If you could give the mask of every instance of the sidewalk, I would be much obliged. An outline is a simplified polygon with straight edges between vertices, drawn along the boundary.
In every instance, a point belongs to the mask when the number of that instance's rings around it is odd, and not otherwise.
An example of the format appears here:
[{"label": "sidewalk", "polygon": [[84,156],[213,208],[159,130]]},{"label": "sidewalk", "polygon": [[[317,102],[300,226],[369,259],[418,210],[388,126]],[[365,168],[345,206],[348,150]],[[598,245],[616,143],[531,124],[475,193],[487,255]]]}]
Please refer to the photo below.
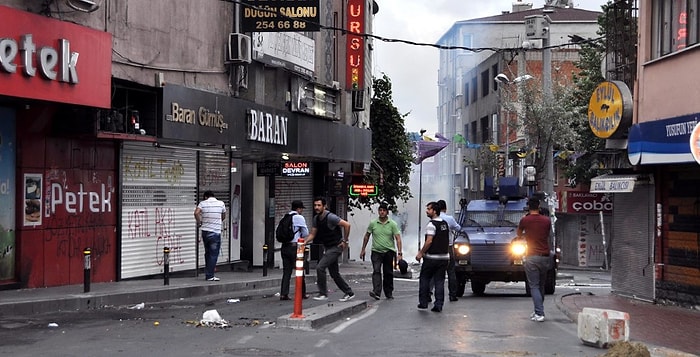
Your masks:
[{"label": "sidewalk", "polygon": [[[17,315],[86,309],[98,309],[104,306],[130,305],[223,293],[230,293],[230,297],[244,300],[274,294],[279,288],[282,274],[281,269],[268,269],[268,275],[264,277],[260,267],[250,272],[232,271],[222,266],[217,274],[222,280],[217,282],[205,281],[202,274],[198,277],[176,274],[170,277],[170,284],[165,287],[163,277],[157,278],[92,284],[88,293],[83,292],[83,285],[76,285],[46,288],[0,291],[0,316]],[[696,356],[700,351],[700,311],[652,304],[605,293],[600,295],[576,294],[555,295],[556,306],[573,321],[577,322],[577,314],[585,307],[612,309],[630,313],[630,341],[646,343],[654,357],[677,357]],[[348,279],[357,279],[371,276],[372,268],[369,262],[352,261],[341,265],[343,276]],[[574,270],[561,269],[562,276],[578,273]],[[307,284],[316,282],[313,271],[307,278]],[[601,349],[601,356],[606,351]]]}]

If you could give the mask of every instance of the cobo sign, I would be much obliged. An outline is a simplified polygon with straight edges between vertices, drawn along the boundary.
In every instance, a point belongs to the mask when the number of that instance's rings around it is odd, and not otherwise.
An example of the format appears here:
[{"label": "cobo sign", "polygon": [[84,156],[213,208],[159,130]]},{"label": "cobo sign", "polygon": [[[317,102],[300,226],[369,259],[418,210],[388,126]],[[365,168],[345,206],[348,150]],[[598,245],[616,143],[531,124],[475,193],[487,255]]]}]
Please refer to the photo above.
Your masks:
[{"label": "cobo sign", "polygon": [[566,198],[566,212],[571,213],[578,213],[582,214],[589,213],[598,213],[599,211],[603,211],[603,213],[610,214],[613,210],[613,203],[607,194],[569,191]]}]

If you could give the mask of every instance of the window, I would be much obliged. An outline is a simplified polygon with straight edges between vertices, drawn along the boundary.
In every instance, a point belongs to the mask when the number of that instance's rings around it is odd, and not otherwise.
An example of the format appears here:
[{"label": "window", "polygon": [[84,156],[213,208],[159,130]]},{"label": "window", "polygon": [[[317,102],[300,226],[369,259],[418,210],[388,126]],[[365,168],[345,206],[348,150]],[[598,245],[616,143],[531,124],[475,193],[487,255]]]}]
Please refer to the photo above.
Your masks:
[{"label": "window", "polygon": [[477,83],[477,78],[478,77],[474,76],[471,81],[471,87],[472,91],[471,92],[472,96],[471,99],[471,103],[475,103],[476,102],[478,98]]},{"label": "window", "polygon": [[499,73],[498,68],[498,64],[494,64],[492,67],[491,72],[492,72],[490,78],[492,79],[493,83],[493,88],[495,92],[498,88],[498,83],[495,79],[495,78]]},{"label": "window", "polygon": [[464,105],[465,107],[469,106],[470,102],[470,86],[469,82],[466,82],[464,85]]},{"label": "window", "polygon": [[652,59],[664,56],[681,50],[690,45],[697,44],[699,39],[699,22],[700,14],[697,13],[700,6],[700,0],[662,0],[653,2],[652,15],[652,32],[651,36],[652,46]]},{"label": "window", "polygon": [[471,127],[471,130],[469,131],[469,135],[468,137],[470,141],[470,142],[475,143],[477,142],[477,123],[478,122],[474,121],[470,123]]},{"label": "window", "polygon": [[481,131],[481,143],[485,143],[489,142],[490,138],[489,123],[489,116],[485,116],[480,119]]},{"label": "window", "polygon": [[[471,48],[473,44],[473,35],[470,33],[464,33],[466,34],[462,34],[462,46],[465,47]],[[465,51],[464,53],[468,54],[472,54],[474,52],[470,51]]]},{"label": "window", "polygon": [[481,95],[482,97],[486,97],[489,93],[490,84],[491,80],[489,78],[489,70],[488,70],[481,72]]}]

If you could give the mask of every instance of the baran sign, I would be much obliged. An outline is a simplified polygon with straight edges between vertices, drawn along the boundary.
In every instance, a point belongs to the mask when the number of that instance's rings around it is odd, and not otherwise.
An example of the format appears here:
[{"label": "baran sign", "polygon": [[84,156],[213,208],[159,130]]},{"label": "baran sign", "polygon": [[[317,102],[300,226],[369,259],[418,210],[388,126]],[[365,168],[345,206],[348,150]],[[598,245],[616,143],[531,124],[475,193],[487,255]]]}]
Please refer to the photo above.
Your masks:
[{"label": "baran sign", "polygon": [[259,110],[249,109],[247,115],[247,139],[249,140],[280,145],[287,145],[287,129],[288,119],[287,117]]}]

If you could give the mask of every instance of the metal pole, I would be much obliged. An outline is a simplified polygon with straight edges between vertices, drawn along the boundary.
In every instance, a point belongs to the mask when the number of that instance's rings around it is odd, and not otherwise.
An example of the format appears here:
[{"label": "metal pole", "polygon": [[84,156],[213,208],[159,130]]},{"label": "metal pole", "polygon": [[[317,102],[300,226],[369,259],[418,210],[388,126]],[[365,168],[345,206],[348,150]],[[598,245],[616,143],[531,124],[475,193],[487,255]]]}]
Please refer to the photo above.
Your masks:
[{"label": "metal pole", "polygon": [[269,249],[267,244],[264,244],[263,247],[263,277],[266,277],[268,274],[267,268],[268,256]]},{"label": "metal pole", "polygon": [[164,273],[164,285],[169,285],[169,258],[170,248],[168,247],[164,247],[163,250]]},{"label": "metal pole", "polygon": [[417,237],[418,247],[418,251],[422,250],[421,249],[421,241],[420,237],[421,227],[421,220],[422,198],[422,170],[423,166],[421,161],[420,165],[419,174],[419,201],[418,199],[419,204],[418,211],[417,210],[418,220],[417,218],[418,226],[418,233]]},{"label": "metal pole", "polygon": [[85,248],[83,252],[84,256],[84,291],[85,293],[90,292],[90,283],[91,273],[90,275],[91,267],[91,249],[89,248]]},{"label": "metal pole", "polygon": [[[546,30],[546,36],[543,40],[543,77],[543,89],[546,103],[551,103],[552,99],[552,78],[551,71],[552,67],[551,58],[550,37],[551,29]],[[551,130],[547,134],[547,144],[545,152],[545,176],[543,186],[544,191],[550,195],[550,197],[554,197],[554,179],[553,146]],[[551,26],[550,20],[548,16],[544,16],[549,26]]]}]

